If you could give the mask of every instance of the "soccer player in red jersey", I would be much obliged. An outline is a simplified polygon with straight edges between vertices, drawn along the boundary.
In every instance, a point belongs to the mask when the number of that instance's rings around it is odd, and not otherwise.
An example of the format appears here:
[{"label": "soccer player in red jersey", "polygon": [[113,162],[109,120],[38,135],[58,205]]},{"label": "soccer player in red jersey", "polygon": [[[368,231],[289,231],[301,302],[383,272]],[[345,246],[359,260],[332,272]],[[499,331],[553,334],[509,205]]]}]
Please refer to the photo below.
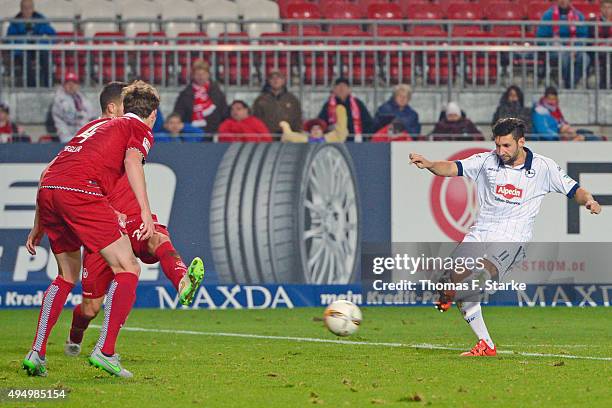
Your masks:
[{"label": "soccer player in red jersey", "polygon": [[[119,213],[120,221],[126,228],[135,255],[145,263],[151,264],[160,262],[162,270],[178,292],[181,304],[186,305],[190,304],[197,289],[202,281],[204,270],[202,259],[195,257],[188,269],[172,244],[167,228],[158,223],[154,213],[155,231],[147,241],[140,240],[142,221],[140,217],[140,207],[125,175],[117,183],[111,194],[107,197],[111,206]],[[100,310],[106,293],[115,275],[100,254],[84,251],[82,276],[83,303],[74,307],[70,334],[65,346],[65,355],[76,357],[80,354],[83,335],[91,320],[95,318]],[[100,95],[100,104],[103,118],[113,118],[123,115],[122,90],[127,84],[120,82],[112,82],[105,86]]]},{"label": "soccer player in red jersey", "polygon": [[106,118],[93,121],[81,129],[42,173],[38,191],[34,225],[27,239],[26,247],[33,255],[43,235],[47,233],[60,273],[45,292],[33,345],[23,362],[23,368],[31,375],[45,376],[47,372],[45,355],[47,339],[60,314],[67,297],[80,275],[81,263],[81,246],[94,253],[99,252],[114,272],[114,278],[108,293],[104,323],[99,340],[90,357],[90,363],[118,376],[131,377],[131,373],[122,367],[115,352],[116,338],[133,305],[140,267],[133,253],[129,239],[122,231],[117,221],[117,215],[106,198],[125,173],[139,205],[142,224],[140,239],[145,241],[153,235],[155,227],[147,195],[143,164],[153,143],[152,127],[155,121],[159,102],[159,95],[156,89],[140,80],[123,89],[124,116],[113,120]]}]

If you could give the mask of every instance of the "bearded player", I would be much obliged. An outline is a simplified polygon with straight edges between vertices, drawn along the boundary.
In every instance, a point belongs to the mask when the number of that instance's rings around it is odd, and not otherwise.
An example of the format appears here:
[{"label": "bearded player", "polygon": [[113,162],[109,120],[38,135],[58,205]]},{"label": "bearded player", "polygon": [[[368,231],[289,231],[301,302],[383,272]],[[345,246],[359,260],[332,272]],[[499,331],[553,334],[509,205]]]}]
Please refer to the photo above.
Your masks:
[{"label": "bearded player", "polygon": [[[181,304],[189,305],[204,276],[204,268],[201,258],[195,257],[188,269],[171,242],[169,233],[165,226],[158,223],[156,215],[152,214],[156,229],[148,240],[140,240],[142,222],[137,201],[125,174],[118,182],[108,198],[111,207],[118,212],[130,240],[135,255],[146,264],[160,263],[163,272],[177,290]],[[81,345],[85,330],[100,311],[103,301],[113,279],[113,272],[100,254],[85,250],[83,258],[83,274],[82,279],[83,303],[74,307],[70,333],[64,349],[66,355],[76,357],[81,353]],[[128,84],[113,81],[105,86],[100,95],[100,104],[103,118],[115,118],[123,115],[122,89]]]},{"label": "bearded player", "polygon": [[58,264],[58,275],[44,294],[33,344],[22,365],[29,375],[46,376],[46,348],[49,335],[61,312],[67,297],[79,278],[81,269],[81,245],[93,253],[100,253],[114,274],[107,298],[104,321],[99,340],[89,358],[90,363],[119,377],[132,377],[131,373],[123,368],[115,351],[117,337],[133,306],[140,269],[132,250],[129,239],[118,224],[116,212],[110,205],[107,198],[121,177],[125,174],[138,203],[142,224],[140,240],[145,241],[153,236],[155,227],[150,208],[144,175],[143,164],[154,142],[151,129],[156,119],[159,97],[156,89],[140,80],[123,89],[123,101],[126,114],[120,118],[95,120],[83,127],[43,171],[38,189],[34,225],[27,239],[26,246],[30,254],[35,254],[37,246],[45,232],[49,238],[50,245]]},{"label": "bearded player", "polygon": [[[484,270],[471,271],[473,276],[503,277],[517,263],[525,258],[524,244],[531,240],[535,218],[539,211],[544,196],[551,192],[561,193],[583,205],[593,214],[600,214],[601,207],[591,194],[570,177],[551,159],[533,152],[525,147],[525,123],[518,118],[503,118],[492,127],[496,148],[492,152],[476,154],[464,160],[450,161],[429,161],[420,154],[410,153],[410,161],[421,169],[426,169],[435,175],[444,177],[463,176],[477,182],[479,213],[475,222],[453,253],[454,256],[483,256],[482,252],[473,253],[475,249],[493,255],[483,260]],[[461,301],[456,302],[464,318],[478,338],[478,343],[469,351],[461,354],[465,356],[496,356],[496,348],[483,319],[480,301]],[[443,312],[449,309],[457,292],[444,291],[435,306]],[[452,272],[450,278],[453,283],[461,282],[466,275]]]}]

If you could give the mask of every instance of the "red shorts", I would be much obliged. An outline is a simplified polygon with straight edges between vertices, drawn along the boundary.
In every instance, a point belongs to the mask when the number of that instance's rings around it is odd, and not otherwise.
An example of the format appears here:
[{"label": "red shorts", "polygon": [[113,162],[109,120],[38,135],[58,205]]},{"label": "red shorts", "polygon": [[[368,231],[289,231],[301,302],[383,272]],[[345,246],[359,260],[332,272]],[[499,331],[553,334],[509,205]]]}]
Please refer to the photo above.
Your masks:
[{"label": "red shorts", "polygon": [[55,254],[79,250],[82,245],[92,252],[97,252],[119,239],[121,235],[121,230],[117,222],[117,216],[105,197],[60,189],[40,188],[37,197],[37,203],[39,211],[40,223],[44,231],[48,235],[52,251]]},{"label": "red shorts", "polygon": [[[114,273],[100,254],[85,251],[83,258],[82,291],[85,298],[98,298],[104,296],[114,278]],[[158,259],[148,253],[147,241],[138,241],[139,232],[142,224],[140,216],[128,218],[126,222],[126,228],[135,255],[143,262],[149,264],[153,264],[159,261]],[[155,223],[155,230],[160,233],[169,236],[167,229],[164,225],[157,223],[157,217],[153,215]]]}]

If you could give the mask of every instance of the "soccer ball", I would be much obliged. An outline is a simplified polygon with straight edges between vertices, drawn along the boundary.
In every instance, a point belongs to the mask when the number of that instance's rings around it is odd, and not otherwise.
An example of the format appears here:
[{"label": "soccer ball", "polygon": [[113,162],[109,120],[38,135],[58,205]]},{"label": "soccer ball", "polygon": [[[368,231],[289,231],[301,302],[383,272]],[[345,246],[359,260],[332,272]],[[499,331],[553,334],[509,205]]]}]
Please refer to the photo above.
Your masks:
[{"label": "soccer ball", "polygon": [[324,316],[324,322],[326,326],[330,331],[338,336],[348,336],[355,333],[358,329],[362,321],[362,314],[358,306],[349,301],[343,300],[337,300],[331,304],[325,309]]}]

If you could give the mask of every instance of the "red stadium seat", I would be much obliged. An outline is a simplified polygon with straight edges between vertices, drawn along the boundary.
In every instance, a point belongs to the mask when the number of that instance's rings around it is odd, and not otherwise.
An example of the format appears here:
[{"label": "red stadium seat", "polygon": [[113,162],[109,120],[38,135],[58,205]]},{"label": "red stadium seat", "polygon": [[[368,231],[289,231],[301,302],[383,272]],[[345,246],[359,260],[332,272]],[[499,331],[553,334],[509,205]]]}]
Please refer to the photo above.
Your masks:
[{"label": "red stadium seat", "polygon": [[408,19],[413,20],[436,20],[443,19],[445,15],[443,11],[437,6],[433,4],[427,5],[420,5],[416,7],[407,10],[405,14]]},{"label": "red stadium seat", "polygon": [[[360,7],[353,3],[342,3],[340,7],[333,7],[333,8],[324,10],[324,18],[331,20],[336,20],[341,21],[359,19],[363,17]],[[337,31],[332,30],[336,27],[342,28],[339,30],[345,30],[349,33],[357,31],[361,31],[361,26],[358,24],[346,24],[342,25],[334,25],[329,28],[337,35],[344,35]]]},{"label": "red stadium seat", "polygon": [[[383,67],[382,74],[386,78],[388,75],[388,82],[395,84],[405,82],[411,80],[413,66],[415,62],[415,52],[385,51],[379,53],[379,59]],[[397,33],[391,33],[388,37],[401,37],[390,39],[387,43],[395,45],[414,44],[414,41],[409,33],[402,33],[398,35]]]},{"label": "red stadium seat", "polygon": [[[251,54],[247,51],[228,51],[219,53],[219,65],[223,71],[223,76],[228,79],[230,84],[244,85],[248,83],[251,70]],[[247,32],[238,32],[236,33],[228,33],[219,39],[218,44],[232,44],[236,45],[241,44],[250,44],[251,40]]]},{"label": "red stadium seat", "polygon": [[377,4],[381,4],[398,3],[398,1],[388,0],[356,0],[356,2],[359,6],[361,8],[363,16],[368,14],[368,10],[371,5]]},{"label": "red stadium seat", "polygon": [[[302,25],[301,28],[301,33],[305,35],[316,35],[321,33],[322,31],[320,27],[320,25]],[[288,33],[293,36],[299,35],[300,33],[300,26],[298,25],[293,24],[289,24],[289,29]]]},{"label": "red stadium seat", "polygon": [[380,36],[401,36],[405,34],[403,27],[399,25],[373,25],[372,30],[373,34]]},{"label": "red stadium seat", "polygon": [[[64,77],[66,72],[70,71],[78,74],[79,78],[83,79],[85,76],[85,72],[87,61],[87,51],[59,51],[55,50],[51,52],[54,66],[54,77],[56,81],[61,82]],[[54,41],[56,44],[71,45],[85,44],[82,34],[75,32],[57,32]]]},{"label": "red stadium seat", "polygon": [[[375,71],[375,53],[371,51],[359,51],[348,52],[342,51],[338,53],[340,60],[341,70],[342,75],[352,80],[353,83],[362,84],[371,82],[373,80]],[[361,31],[357,31],[349,32],[347,31],[342,33],[343,40],[335,41],[333,43],[341,45],[366,45],[373,44],[370,33]],[[334,33],[332,28],[331,36],[340,36]]]},{"label": "red stadium seat", "polygon": [[491,28],[491,33],[494,37],[505,38],[503,37],[516,38],[520,38],[522,35],[521,30],[521,26],[511,25],[503,25],[495,26],[494,24]]},{"label": "red stadium seat", "polygon": [[267,51],[261,54],[261,60],[266,76],[271,71],[275,69],[279,70],[285,73],[286,77],[289,77],[290,69],[291,65],[292,53],[283,50],[283,45],[287,45],[295,43],[297,40],[295,36],[286,33],[272,32],[260,34],[259,44],[267,45],[276,44],[275,51]]},{"label": "red stadium seat", "polygon": [[[333,71],[335,59],[335,55],[331,53],[315,51],[306,51],[303,53],[304,71],[304,81],[308,84],[321,84],[326,85],[330,84],[333,78]],[[328,43],[326,39],[326,33],[320,32],[318,33],[306,34],[300,38],[302,44],[307,45],[324,45]]]},{"label": "red stadium seat", "polygon": [[[94,73],[94,77],[102,82],[106,82],[118,80],[125,80],[127,57],[127,52],[117,51],[93,51]],[[94,35],[93,44],[125,44],[125,39],[122,32],[99,32]]]},{"label": "red stadium seat", "polygon": [[[202,59],[210,63],[210,53],[202,51],[178,51],[176,55],[178,60],[179,82],[182,84],[187,83],[191,65],[196,59]],[[203,32],[186,32],[178,34],[177,45],[192,44],[210,44],[207,34]]]},{"label": "red stadium seat", "polygon": [[573,2],[574,7],[584,14],[585,20],[595,20],[599,17],[601,12],[601,8],[599,4],[589,3],[584,2],[576,3],[578,2]]},{"label": "red stadium seat", "polygon": [[522,20],[526,16],[524,8],[520,4],[516,3],[509,3],[496,1],[488,4],[486,8],[485,17],[490,20]]},{"label": "red stadium seat", "polygon": [[463,3],[461,4],[453,3],[448,6],[447,12],[447,17],[452,20],[477,20],[483,18],[483,11],[481,6],[477,4],[469,3]]},{"label": "red stadium seat", "polygon": [[315,3],[316,5],[317,1],[315,0],[276,0],[278,4],[279,8],[279,13],[281,18],[287,18],[288,16],[288,10],[289,5],[294,4]]},{"label": "red stadium seat", "polygon": [[369,19],[386,20],[398,20],[402,18],[402,10],[398,4],[390,3],[376,3],[369,6],[367,10],[367,15]]},{"label": "red stadium seat", "polygon": [[[167,70],[164,74],[164,69],[169,67],[168,61],[169,53],[157,51],[138,51],[136,54],[136,67],[138,77],[149,82],[160,83],[167,75]],[[163,32],[141,32],[136,34],[136,44],[158,45],[167,44],[166,34]]]},{"label": "red stadium seat", "polygon": [[48,135],[43,135],[39,137],[38,142],[39,143],[45,143],[60,142],[60,140],[58,136]]},{"label": "red stadium seat", "polygon": [[527,16],[528,20],[537,21],[541,20],[543,14],[554,4],[546,1],[531,1],[526,9],[527,11]]},{"label": "red stadium seat", "polygon": [[297,3],[288,5],[287,10],[287,19],[297,19],[301,20],[310,19],[320,19],[322,16],[319,8],[316,4],[308,3]]},{"label": "red stadium seat", "polygon": [[329,30],[330,35],[335,37],[350,36],[365,36],[369,34],[363,31],[359,25],[334,25],[330,27],[330,32]]}]

